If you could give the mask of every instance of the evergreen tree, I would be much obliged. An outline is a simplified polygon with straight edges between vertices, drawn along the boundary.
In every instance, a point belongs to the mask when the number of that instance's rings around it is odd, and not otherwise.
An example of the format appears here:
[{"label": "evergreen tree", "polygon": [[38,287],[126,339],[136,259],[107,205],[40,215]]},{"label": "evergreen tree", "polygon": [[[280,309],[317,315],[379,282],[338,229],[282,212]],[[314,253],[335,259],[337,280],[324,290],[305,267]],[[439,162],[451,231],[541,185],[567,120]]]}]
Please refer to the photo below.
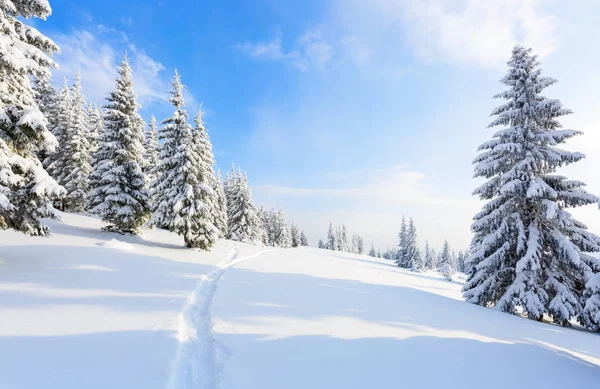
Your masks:
[{"label": "evergreen tree", "polygon": [[163,126],[159,135],[163,142],[159,155],[161,162],[159,169],[160,173],[153,186],[155,198],[155,210],[152,216],[151,223],[184,236],[185,245],[190,248],[199,248],[205,250],[210,250],[218,238],[219,232],[214,225],[212,212],[214,192],[211,186],[214,177],[210,160],[212,153],[209,147],[202,140],[202,129],[197,128],[192,132],[192,128],[188,121],[189,117],[185,108],[185,102],[183,96],[183,86],[176,70],[172,88],[170,101],[175,109],[173,115],[162,122]]},{"label": "evergreen tree", "polygon": [[340,241],[341,245],[340,246],[340,250],[346,252],[350,251],[350,247],[347,235],[346,225],[343,225],[341,231],[341,237]]},{"label": "evergreen tree", "polygon": [[290,239],[291,247],[299,247],[300,245],[300,237],[298,229],[296,225],[292,222],[290,229]]},{"label": "evergreen tree", "polygon": [[327,245],[323,242],[322,238],[319,238],[318,243],[318,248],[323,249],[327,249]]},{"label": "evergreen tree", "polygon": [[357,244],[358,254],[363,254],[364,252],[364,243],[363,238],[357,235]]},{"label": "evergreen tree", "polygon": [[378,258],[382,258],[382,255],[380,249],[378,249],[377,256]]},{"label": "evergreen tree", "polygon": [[256,244],[261,243],[263,231],[262,222],[257,215],[257,211],[253,203],[250,189],[247,181],[247,177],[239,171],[232,170],[226,178],[225,191],[227,200],[228,218],[228,229],[231,239],[247,243]]},{"label": "evergreen tree", "polygon": [[49,236],[49,229],[41,222],[41,218],[55,218],[50,201],[64,195],[64,190],[43,168],[37,156],[46,152],[52,153],[58,145],[56,138],[47,129],[48,121],[36,104],[30,78],[43,82],[50,79],[50,68],[56,68],[55,64],[48,55],[60,50],[53,42],[34,28],[25,24],[23,20],[34,16],[45,20],[52,12],[47,0],[30,0],[26,1],[0,1],[0,75],[0,155],[0,229],[13,229],[30,235],[41,236]]},{"label": "evergreen tree", "polygon": [[372,243],[369,253],[367,254],[372,257],[376,257],[376,252]]},{"label": "evergreen tree", "polygon": [[405,263],[407,268],[418,271],[422,269],[424,265],[423,260],[417,241],[417,236],[416,227],[412,218],[410,218],[405,234],[404,239],[404,245],[403,250]]},{"label": "evergreen tree", "polygon": [[330,221],[330,223],[327,235],[327,249],[332,250],[336,250],[337,248],[336,236],[335,236],[332,223]]},{"label": "evergreen tree", "polygon": [[435,269],[435,264],[434,266],[435,261],[432,250],[431,249],[428,242],[429,241],[425,241],[424,256],[424,267],[427,269]]},{"label": "evergreen tree", "polygon": [[[58,112],[58,105],[59,99],[56,91],[49,78],[35,78],[33,81],[33,85],[34,97],[40,111],[43,114],[47,121],[47,129],[52,133],[54,133],[54,128],[56,125],[56,119]],[[48,157],[48,153],[44,150],[38,150],[38,157],[40,161],[44,161]]]},{"label": "evergreen tree", "polygon": [[303,246],[308,246],[308,243],[307,238],[303,230],[300,234],[300,245]]},{"label": "evergreen tree", "polygon": [[106,111],[98,149],[94,157],[95,161],[95,166],[90,178],[89,206],[91,211],[101,216],[102,220],[110,224],[103,230],[125,233],[137,234],[141,226],[148,218],[149,193],[147,187],[147,176],[142,172],[143,158],[143,122],[137,111],[139,107],[133,87],[132,71],[128,60],[126,56],[119,66],[115,89],[107,99]]},{"label": "evergreen tree", "polygon": [[395,257],[396,264],[400,267],[407,268],[409,267],[408,258],[407,248],[408,230],[405,217],[403,215],[401,223],[401,228],[398,236],[399,240],[398,247]]},{"label": "evergreen tree", "polygon": [[94,156],[97,151],[99,139],[103,122],[102,111],[96,106],[92,104],[88,104],[87,109],[87,120],[89,139],[88,138],[90,151],[89,152],[91,158],[91,162],[92,168],[96,165],[95,163]]},{"label": "evergreen tree", "polygon": [[223,238],[228,235],[227,224],[227,203],[220,171],[218,171],[215,179],[213,188],[215,193],[216,199],[215,206],[216,206],[213,225],[219,230],[219,237]]},{"label": "evergreen tree", "polygon": [[144,166],[143,171],[147,176],[150,183],[155,181],[159,173],[160,160],[159,155],[159,139],[158,130],[156,124],[156,119],[152,115],[148,129],[145,133],[144,144]]},{"label": "evergreen tree", "polygon": [[64,151],[65,146],[68,142],[67,134],[69,133],[72,106],[71,101],[71,91],[67,84],[67,81],[65,77],[63,86],[58,95],[57,102],[56,116],[53,120],[54,126],[51,131],[58,143],[58,147],[51,153],[48,153],[43,163],[47,171],[59,184],[64,185],[65,173],[69,160],[67,155]]},{"label": "evergreen tree", "polygon": [[[192,135],[192,146],[197,156],[197,189],[202,201],[208,208],[211,218],[211,223],[217,230],[217,237],[221,237],[224,228],[221,224],[224,220],[224,216],[220,209],[219,199],[216,192],[217,182],[219,181],[215,175],[214,170],[215,161],[209,136],[202,119],[202,110],[199,109],[194,120],[195,126]],[[214,239],[207,236],[206,239]]]},{"label": "evergreen tree", "polygon": [[448,280],[450,281],[452,280],[452,276],[456,271],[456,266],[452,259],[452,257],[449,246],[447,241],[445,241],[440,256],[439,265],[438,263],[440,273]]},{"label": "evergreen tree", "polygon": [[568,325],[571,318],[578,317],[584,324],[585,285],[600,268],[600,260],[584,252],[600,251],[600,238],[586,230],[586,226],[572,217],[567,208],[599,202],[598,198],[584,191],[582,182],[570,180],[563,176],[555,175],[556,169],[585,158],[583,154],[560,149],[555,146],[582,132],[571,130],[562,130],[558,118],[572,112],[562,107],[560,100],[548,99],[541,94],[545,88],[557,82],[553,79],[542,76],[537,57],[524,47],[516,46],[508,63],[509,69],[502,81],[509,89],[495,96],[507,101],[491,113],[496,117],[488,127],[504,126],[494,134],[493,139],[478,147],[483,151],[475,160],[475,176],[488,179],[473,193],[488,202],[474,218],[471,264],[475,267],[464,288],[464,297],[470,302],[485,306],[492,305],[503,312],[516,313],[521,309],[531,318],[539,320],[547,313],[557,324]]},{"label": "evergreen tree", "polygon": [[353,253],[358,253],[358,244],[357,235],[355,234],[353,234],[351,240],[350,251]]},{"label": "evergreen tree", "polygon": [[85,100],[82,92],[81,83],[81,77],[78,71],[71,92],[70,106],[71,106],[69,125],[64,136],[65,143],[64,148],[61,152],[64,156],[65,160],[65,166],[63,184],[66,190],[66,196],[64,200],[65,209],[74,212],[80,212],[84,211],[86,202],[86,196],[89,190],[89,175],[91,171],[91,154],[90,134],[85,105]]}]

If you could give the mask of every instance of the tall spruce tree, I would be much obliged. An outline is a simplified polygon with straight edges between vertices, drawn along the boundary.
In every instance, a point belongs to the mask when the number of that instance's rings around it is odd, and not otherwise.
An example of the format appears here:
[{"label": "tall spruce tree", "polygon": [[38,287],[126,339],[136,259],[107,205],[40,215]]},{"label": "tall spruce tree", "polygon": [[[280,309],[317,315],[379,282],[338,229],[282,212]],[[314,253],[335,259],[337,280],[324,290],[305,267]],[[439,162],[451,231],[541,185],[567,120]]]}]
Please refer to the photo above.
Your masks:
[{"label": "tall spruce tree", "polygon": [[155,117],[151,116],[150,122],[144,138],[144,162],[143,171],[147,175],[149,183],[153,183],[159,174],[160,161],[159,154],[159,136]]},{"label": "tall spruce tree", "polygon": [[445,241],[440,254],[439,264],[438,265],[440,273],[448,280],[451,281],[453,276],[456,271],[456,266],[453,261],[451,252],[447,241]]},{"label": "tall spruce tree", "polygon": [[333,227],[332,223],[330,222],[328,231],[327,236],[327,241],[326,248],[330,250],[336,250],[337,248],[336,238]]},{"label": "tall spruce tree", "polygon": [[308,241],[306,236],[304,232],[305,231],[301,231],[300,236],[300,245],[303,246],[308,246]]},{"label": "tall spruce tree", "polygon": [[408,259],[407,246],[408,232],[408,228],[405,217],[402,215],[401,228],[398,237],[399,241],[398,245],[398,249],[394,258],[396,263],[399,267],[408,268],[409,266]]},{"label": "tall spruce tree", "polygon": [[374,245],[372,244],[369,252],[368,255],[372,257],[376,257],[376,252],[374,248]]},{"label": "tall spruce tree", "polygon": [[293,222],[291,223],[290,232],[290,243],[291,247],[299,247],[300,245],[300,235],[297,227],[295,223]]},{"label": "tall spruce tree", "polygon": [[58,147],[51,153],[48,153],[43,162],[43,164],[47,171],[59,184],[64,185],[65,172],[65,168],[68,163],[68,155],[63,151],[68,141],[67,137],[70,126],[72,105],[71,100],[71,91],[67,83],[66,77],[63,82],[63,86],[59,92],[57,98],[56,115],[53,122],[52,132],[58,143]]},{"label": "tall spruce tree", "polygon": [[143,160],[143,151],[144,124],[138,113],[139,106],[133,88],[132,71],[127,57],[124,57],[119,67],[115,90],[109,95],[98,149],[94,157],[95,161],[95,166],[90,177],[90,186],[89,203],[90,211],[101,216],[102,220],[109,223],[103,230],[125,233],[137,234],[141,226],[147,221],[149,212],[149,195],[147,185],[147,176],[142,172]]},{"label": "tall spruce tree", "polygon": [[183,236],[187,247],[208,250],[212,247],[218,238],[219,232],[213,223],[212,211],[214,194],[212,187],[212,165],[209,159],[207,145],[202,138],[202,130],[198,128],[192,134],[192,128],[188,121],[188,117],[183,96],[183,86],[176,70],[173,82],[170,101],[175,108],[173,115],[162,122],[163,126],[160,132],[160,137],[163,141],[160,153],[161,162],[159,175],[154,184],[152,189],[155,195],[155,210],[152,216],[151,224],[166,228]]},{"label": "tall spruce tree", "polygon": [[583,154],[559,149],[557,145],[582,132],[562,129],[558,118],[572,112],[562,107],[559,100],[545,98],[541,93],[544,89],[556,83],[554,79],[542,76],[537,57],[527,48],[516,46],[508,63],[509,70],[501,82],[509,89],[495,96],[507,101],[491,113],[496,117],[488,127],[503,126],[491,139],[478,148],[483,152],[474,160],[476,177],[483,177],[489,180],[473,192],[488,202],[474,218],[471,265],[475,268],[464,288],[464,297],[470,302],[485,306],[494,305],[501,311],[515,313],[520,309],[531,318],[539,320],[547,313],[557,324],[568,325],[570,318],[579,317],[584,324],[585,285],[600,268],[600,261],[586,252],[600,251],[600,238],[586,230],[586,226],[573,218],[567,208],[598,202],[598,198],[583,191],[584,183],[554,174],[558,168],[583,159]]},{"label": "tall spruce tree", "polygon": [[95,165],[94,156],[97,151],[98,147],[98,143],[103,122],[102,112],[100,108],[93,104],[89,103],[86,109],[88,130],[91,161],[92,169]]},{"label": "tall spruce tree", "polygon": [[226,177],[225,191],[227,200],[228,220],[228,228],[230,239],[252,244],[258,244],[262,243],[263,227],[256,208],[252,200],[251,190],[248,185],[247,176],[239,171],[232,170]]},{"label": "tall spruce tree", "polygon": [[0,2],[0,75],[0,155],[0,229],[13,229],[30,235],[45,236],[49,235],[49,229],[39,219],[55,217],[51,205],[51,199],[64,196],[64,190],[43,168],[37,156],[41,154],[53,152],[57,146],[57,141],[47,128],[48,122],[36,103],[30,80],[31,76],[43,82],[50,79],[50,69],[56,67],[49,55],[59,50],[57,45],[34,28],[24,23],[23,19],[35,17],[45,20],[52,12],[47,0],[13,0]]},{"label": "tall spruce tree", "polygon": [[84,211],[86,203],[86,196],[89,190],[89,175],[91,171],[91,157],[90,153],[92,147],[87,115],[85,108],[85,99],[82,92],[80,72],[77,72],[74,84],[71,90],[71,106],[69,126],[64,136],[65,141],[63,153],[65,158],[65,166],[63,184],[67,192],[64,201],[65,209],[74,212],[79,212]]},{"label": "tall spruce tree", "polygon": [[223,185],[223,183],[220,171],[217,172],[213,185],[214,192],[216,197],[214,215],[214,221],[213,223],[219,231],[219,237],[224,238],[228,235],[227,216],[227,202]]}]

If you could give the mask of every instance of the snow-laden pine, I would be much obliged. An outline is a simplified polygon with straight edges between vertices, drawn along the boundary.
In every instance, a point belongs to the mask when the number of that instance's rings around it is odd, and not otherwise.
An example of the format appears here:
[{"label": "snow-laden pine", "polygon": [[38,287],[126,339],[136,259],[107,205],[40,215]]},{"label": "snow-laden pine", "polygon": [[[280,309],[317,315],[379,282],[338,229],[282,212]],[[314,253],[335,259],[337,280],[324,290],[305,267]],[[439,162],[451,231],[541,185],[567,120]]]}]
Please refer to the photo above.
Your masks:
[{"label": "snow-laden pine", "polygon": [[155,210],[152,216],[151,224],[173,231],[183,236],[186,247],[210,250],[218,238],[219,232],[213,223],[212,208],[214,192],[211,186],[214,175],[212,175],[212,165],[207,161],[206,150],[202,150],[201,129],[192,130],[185,107],[183,95],[183,86],[176,70],[172,88],[170,101],[175,108],[173,115],[164,120],[159,136],[163,142],[160,152],[160,174],[156,180],[153,188],[155,199]]},{"label": "snow-laden pine", "polygon": [[144,123],[138,113],[139,106],[133,89],[132,70],[126,56],[119,66],[115,90],[109,95],[97,152],[94,157],[95,163],[90,179],[89,207],[90,211],[101,216],[103,221],[110,223],[105,229],[109,231],[137,234],[141,226],[147,221],[149,212],[148,208],[149,198],[146,175],[142,172],[143,152]]},{"label": "snow-laden pine", "polygon": [[248,184],[247,176],[240,171],[234,168],[226,177],[224,187],[227,202],[228,222],[228,235],[230,239],[253,244],[260,244],[263,240],[263,224],[258,215],[258,212],[253,202],[251,191]]},{"label": "snow-laden pine", "polygon": [[69,211],[76,212],[84,211],[86,202],[86,196],[89,190],[89,175],[91,171],[91,157],[90,152],[92,148],[91,139],[85,105],[85,100],[82,91],[80,74],[78,71],[71,92],[70,103],[71,107],[69,125],[64,136],[64,143],[60,152],[65,159],[63,184],[67,192],[64,201],[64,208]]},{"label": "snow-laden pine", "polygon": [[300,236],[300,245],[303,246],[308,246],[308,241],[306,236],[304,232],[305,231],[301,231]]},{"label": "snow-laden pine", "polygon": [[220,170],[218,170],[213,184],[213,188],[215,193],[216,199],[214,204],[215,206],[213,217],[213,223],[219,231],[219,237],[224,238],[228,236],[227,209],[227,200],[225,194],[222,178]]},{"label": "snow-laden pine", "polygon": [[91,160],[92,167],[96,165],[93,157],[98,149],[98,145],[101,129],[103,125],[103,117],[102,112],[100,108],[93,104],[89,103],[86,108],[87,112],[87,119],[89,139],[89,145]]},{"label": "snow-laden pine", "polygon": [[51,199],[64,196],[64,190],[43,168],[37,155],[54,151],[58,145],[57,141],[47,128],[48,121],[40,111],[36,102],[30,79],[49,80],[51,75],[50,69],[57,66],[49,56],[60,49],[57,45],[34,28],[24,23],[23,19],[34,17],[45,20],[52,12],[47,0],[0,0],[0,74],[0,161],[0,229],[14,229],[31,235],[48,236],[49,230],[39,219],[55,217],[51,205]]},{"label": "snow-laden pine", "polygon": [[336,236],[335,236],[332,223],[330,222],[327,234],[327,239],[326,248],[330,250],[336,250],[337,245],[336,240]]},{"label": "snow-laden pine", "polygon": [[290,243],[291,247],[298,247],[301,245],[300,242],[300,234],[297,225],[293,222],[292,221],[290,228]]},{"label": "snow-laden pine", "polygon": [[149,123],[147,131],[145,132],[144,143],[144,162],[143,171],[147,176],[150,183],[154,182],[158,175],[160,163],[159,152],[159,136],[155,117],[152,116]]},{"label": "snow-laden pine", "polygon": [[452,280],[452,276],[456,273],[456,265],[453,260],[452,255],[450,251],[449,245],[447,241],[445,241],[441,250],[438,265],[439,272],[448,280]]},{"label": "snow-laden pine", "polygon": [[598,198],[583,190],[584,183],[555,174],[557,168],[576,162],[585,157],[582,153],[560,150],[559,145],[582,132],[562,129],[557,119],[572,112],[562,107],[559,100],[546,98],[542,93],[544,89],[556,83],[554,79],[542,76],[537,57],[527,48],[516,46],[508,63],[509,70],[501,82],[509,89],[494,96],[507,101],[492,112],[495,118],[488,127],[500,127],[491,140],[478,147],[482,153],[474,160],[476,176],[488,180],[473,192],[487,202],[474,218],[470,264],[475,268],[464,288],[464,297],[470,302],[485,306],[493,305],[501,311],[515,313],[521,311],[531,318],[539,320],[546,314],[556,323],[567,325],[570,319],[577,317],[589,327],[595,318],[584,309],[586,302],[585,283],[590,282],[587,294],[593,293],[595,285],[592,281],[595,272],[600,271],[600,261],[586,252],[600,251],[600,238],[587,230],[584,224],[574,219],[566,209],[598,202]]},{"label": "snow-laden pine", "polygon": [[71,114],[71,92],[66,77],[63,81],[63,86],[57,94],[56,108],[55,115],[52,121],[51,131],[55,138],[58,146],[50,153],[48,153],[43,161],[43,165],[47,171],[59,184],[63,185],[65,176],[65,167],[68,162],[66,154],[62,152],[67,142],[66,137],[70,126]]},{"label": "snow-laden pine", "polygon": [[408,268],[407,239],[408,237],[408,228],[405,217],[402,215],[401,226],[398,236],[398,248],[394,259],[397,265],[400,267]]}]

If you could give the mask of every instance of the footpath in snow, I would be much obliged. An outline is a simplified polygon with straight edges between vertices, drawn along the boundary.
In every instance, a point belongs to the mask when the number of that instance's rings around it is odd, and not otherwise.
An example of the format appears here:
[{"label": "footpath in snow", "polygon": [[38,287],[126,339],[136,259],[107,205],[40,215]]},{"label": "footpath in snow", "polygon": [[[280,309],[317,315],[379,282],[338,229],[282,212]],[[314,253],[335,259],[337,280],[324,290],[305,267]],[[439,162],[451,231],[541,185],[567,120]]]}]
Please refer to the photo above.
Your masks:
[{"label": "footpath in snow", "polygon": [[531,388],[600,387],[600,335],[536,322],[465,303],[461,298],[460,281],[448,282],[435,273],[416,273],[402,270],[383,260],[357,255],[307,248],[269,250],[228,241],[221,241],[210,254],[182,248],[181,238],[162,230],[144,230],[144,237],[130,237],[100,232],[101,222],[89,217],[64,214],[62,222],[50,222],[55,235],[49,239],[32,238],[12,232],[0,231],[0,387],[15,389],[35,388],[58,389],[214,389],[397,388]]}]

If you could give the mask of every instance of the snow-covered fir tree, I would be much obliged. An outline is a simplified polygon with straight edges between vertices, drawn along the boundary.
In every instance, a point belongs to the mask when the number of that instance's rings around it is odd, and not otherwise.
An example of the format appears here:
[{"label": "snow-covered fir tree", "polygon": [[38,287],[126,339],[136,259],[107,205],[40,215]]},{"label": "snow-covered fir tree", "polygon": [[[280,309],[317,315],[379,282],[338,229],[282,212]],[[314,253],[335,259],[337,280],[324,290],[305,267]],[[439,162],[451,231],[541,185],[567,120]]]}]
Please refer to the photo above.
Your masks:
[{"label": "snow-covered fir tree", "polygon": [[304,232],[305,231],[301,231],[300,236],[300,245],[303,246],[308,246],[308,241],[306,236]]},{"label": "snow-covered fir tree", "polygon": [[68,155],[64,152],[64,148],[68,141],[67,137],[71,123],[71,112],[72,108],[71,99],[71,91],[67,83],[66,77],[63,82],[63,86],[59,92],[57,98],[56,115],[53,122],[52,132],[58,143],[58,147],[52,153],[48,153],[43,161],[43,165],[47,171],[59,184],[64,185],[64,180],[66,176],[65,166],[69,163]]},{"label": "snow-covered fir tree", "polygon": [[422,270],[424,266],[424,262],[417,241],[417,232],[416,227],[412,218],[410,218],[408,225],[405,232],[404,238],[404,242],[402,250],[403,252],[405,268],[406,267],[416,271]]},{"label": "snow-covered fir tree", "polygon": [[408,227],[404,216],[402,216],[401,227],[398,237],[399,241],[398,246],[395,257],[395,261],[398,266],[405,268],[409,268],[407,245],[408,233]]},{"label": "snow-covered fir tree", "polygon": [[228,217],[228,232],[231,239],[247,243],[258,244],[262,243],[263,228],[263,224],[253,203],[250,189],[248,185],[247,177],[239,171],[234,169],[227,175],[224,187],[227,201]]},{"label": "snow-covered fir tree", "polygon": [[429,270],[435,269],[435,261],[433,253],[429,245],[428,241],[425,241],[424,254],[424,267],[427,269],[431,269]]},{"label": "snow-covered fir tree", "polygon": [[102,130],[99,141],[99,147],[94,157],[95,165],[90,178],[90,186],[89,203],[90,211],[101,216],[102,220],[109,223],[105,230],[125,233],[138,234],[140,226],[147,221],[149,213],[149,195],[147,185],[147,177],[142,171],[144,149],[143,148],[144,126],[143,121],[138,113],[138,105],[133,87],[132,70],[126,56],[119,66],[115,89],[108,97]]},{"label": "snow-covered fir tree", "polygon": [[290,232],[287,226],[287,219],[284,212],[281,208],[278,212],[273,212],[272,222],[273,245],[280,247],[287,248],[291,246],[291,239]]},{"label": "snow-covered fir tree", "polygon": [[585,325],[589,325],[589,318],[584,312],[586,293],[585,286],[600,269],[600,261],[586,252],[600,251],[600,238],[587,230],[584,224],[574,219],[566,209],[598,202],[598,198],[585,192],[583,183],[555,174],[557,168],[579,161],[585,156],[581,153],[566,151],[557,147],[568,139],[582,133],[574,130],[562,130],[558,118],[572,112],[562,107],[559,100],[546,98],[542,93],[544,89],[556,83],[554,79],[542,76],[537,57],[527,48],[516,46],[508,63],[509,70],[501,82],[509,88],[496,96],[507,101],[492,112],[495,118],[488,127],[502,126],[492,139],[478,147],[483,152],[474,160],[476,176],[488,180],[473,193],[488,202],[474,218],[471,265],[475,267],[464,288],[464,297],[470,302],[485,306],[493,305],[503,312],[516,313],[521,309],[532,319],[541,320],[545,313],[557,324],[568,325],[570,319],[577,317]]},{"label": "snow-covered fir tree", "polygon": [[318,242],[318,246],[317,247],[321,249],[327,249],[327,245],[325,243],[322,239],[323,238],[319,238]]},{"label": "snow-covered fir tree", "polygon": [[447,280],[451,281],[453,276],[456,271],[456,265],[453,261],[451,252],[447,241],[445,241],[441,251],[440,256],[438,267],[440,272]]},{"label": "snow-covered fir tree", "polygon": [[332,250],[336,250],[337,248],[336,236],[334,230],[332,223],[330,222],[328,231],[327,236],[327,249]]},{"label": "snow-covered fir tree", "polygon": [[219,238],[223,236],[223,232],[226,228],[221,225],[225,216],[221,211],[221,209],[216,191],[217,183],[217,178],[214,172],[215,159],[212,150],[212,145],[207,131],[202,118],[203,113],[200,107],[194,119],[195,126],[192,135],[192,145],[198,157],[198,165],[197,169],[198,181],[198,190],[203,202],[209,209],[211,216],[211,224],[217,228]]},{"label": "snow-covered fir tree", "polygon": [[364,241],[362,237],[358,235],[357,236],[357,246],[358,254],[363,254],[364,252]]},{"label": "snow-covered fir tree", "polygon": [[164,120],[159,136],[163,143],[159,155],[161,162],[159,169],[160,173],[152,187],[155,209],[151,219],[151,224],[166,228],[183,236],[186,247],[210,250],[218,238],[219,232],[213,223],[213,206],[214,192],[211,185],[214,178],[211,160],[212,152],[202,139],[201,129],[197,128],[193,131],[188,121],[189,117],[185,108],[182,85],[179,74],[175,71],[170,100],[175,109],[172,116]]},{"label": "snow-covered fir tree", "polygon": [[214,215],[214,221],[213,223],[219,231],[219,237],[224,238],[228,235],[227,216],[227,202],[224,190],[221,174],[219,169],[216,175],[213,186],[216,198],[215,204]]},{"label": "snow-covered fir tree", "polygon": [[90,149],[91,163],[92,167],[95,166],[94,156],[98,148],[98,143],[102,126],[103,126],[103,117],[102,112],[100,108],[93,104],[89,103],[86,110],[87,116],[87,123],[88,127],[89,139],[88,138]]},{"label": "snow-covered fir tree", "polygon": [[[34,97],[39,109],[47,120],[47,129],[52,133],[54,133],[54,128],[56,125],[56,121],[58,105],[59,100],[57,91],[52,84],[50,78],[34,78],[33,83]],[[39,160],[43,162],[48,155],[44,150],[40,150],[38,153]]]},{"label": "snow-covered fir tree", "polygon": [[350,251],[350,246],[347,234],[346,226],[342,224],[341,233],[340,246],[340,250],[346,252]]},{"label": "snow-covered fir tree", "polygon": [[600,331],[600,273],[597,273],[586,282],[586,293],[583,295],[586,297],[586,301],[580,321],[588,328],[594,331]]},{"label": "snow-covered fir tree", "polygon": [[53,42],[31,26],[25,24],[24,19],[35,17],[45,20],[52,12],[47,0],[13,0],[0,2],[0,74],[0,167],[0,229],[12,229],[36,236],[48,236],[49,230],[39,219],[55,217],[51,205],[51,200],[64,196],[64,190],[43,168],[38,158],[38,154],[51,153],[58,147],[57,141],[47,127],[48,121],[38,107],[30,81],[31,77],[43,81],[51,79],[50,68],[56,67],[49,55],[60,50]]},{"label": "snow-covered fir tree", "polygon": [[90,134],[87,115],[85,107],[85,99],[82,92],[81,81],[81,76],[78,71],[71,92],[70,105],[71,107],[69,125],[65,134],[63,134],[65,143],[61,152],[64,156],[65,160],[63,184],[66,190],[66,195],[64,201],[64,209],[73,212],[80,212],[84,211],[86,203],[86,197],[89,190],[89,175],[91,171],[91,153]]},{"label": "snow-covered fir tree", "polygon": [[350,252],[354,253],[358,253],[358,243],[357,236],[356,234],[352,234],[350,246]]},{"label": "snow-covered fir tree", "polygon": [[147,175],[149,183],[153,183],[159,174],[160,161],[159,154],[159,136],[155,117],[152,115],[148,127],[145,133],[144,142],[144,162],[143,171]]},{"label": "snow-covered fir tree", "polygon": [[295,223],[293,221],[290,228],[290,243],[291,247],[299,247],[300,245],[300,237],[298,229]]},{"label": "snow-covered fir tree", "polygon": [[369,253],[367,254],[372,257],[376,257],[376,252],[372,243]]}]

